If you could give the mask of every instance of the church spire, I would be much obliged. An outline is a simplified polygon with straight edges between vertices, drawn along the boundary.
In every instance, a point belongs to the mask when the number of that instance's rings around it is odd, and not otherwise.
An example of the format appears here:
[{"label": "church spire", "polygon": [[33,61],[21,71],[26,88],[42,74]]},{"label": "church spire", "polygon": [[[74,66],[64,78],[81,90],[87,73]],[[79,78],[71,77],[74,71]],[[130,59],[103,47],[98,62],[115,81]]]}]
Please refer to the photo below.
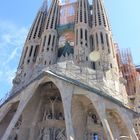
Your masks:
[{"label": "church spire", "polygon": [[84,64],[86,63],[87,65],[88,61],[88,56],[91,50],[90,49],[89,37],[90,35],[90,10],[88,0],[78,0],[77,17],[75,28],[75,34],[76,38],[75,45],[76,45],[74,49],[74,54],[76,62],[80,63],[78,64],[84,63]]},{"label": "church spire", "polygon": [[44,0],[43,4],[40,10],[40,11],[45,12],[47,13],[48,9],[48,0]]},{"label": "church spire", "polygon": [[29,69],[32,69],[29,67],[33,67],[36,61],[38,54],[40,48],[41,38],[45,24],[46,19],[47,15],[47,0],[44,0],[42,7],[40,8],[32,25],[28,34],[23,50],[19,65],[19,69],[23,68],[25,75]]},{"label": "church spire", "polygon": [[43,5],[42,6],[38,12],[36,17],[33,23],[29,33],[28,36],[27,41],[30,40],[38,38],[40,38],[43,30],[44,28],[44,26],[47,14],[47,10],[48,4],[47,0],[44,0]]},{"label": "church spire", "polygon": [[46,23],[46,30],[49,29],[55,29],[58,22],[59,12],[59,0],[52,0],[52,3],[49,9],[48,14],[48,15]]},{"label": "church spire", "polygon": [[44,31],[42,35],[42,39],[40,52],[39,54],[41,58],[43,54],[43,65],[47,66],[51,64],[54,64],[56,62],[57,54],[57,49],[58,49],[57,47],[58,35],[56,27],[57,27],[59,19],[59,11],[60,9],[59,4],[59,0],[52,0],[52,2],[48,12],[45,24]]},{"label": "church spire", "polygon": [[88,0],[78,0],[78,6],[77,19],[77,23],[84,23],[88,25],[89,25],[89,20],[90,22],[89,15],[89,5]]},{"label": "church spire", "polygon": [[106,29],[110,30],[110,27],[107,14],[105,9],[103,0],[94,0],[94,2],[93,6],[94,4],[93,9],[93,26],[95,27],[99,26],[104,28],[108,28]]},{"label": "church spire", "polygon": [[109,70],[113,68],[118,69],[117,64],[116,56],[116,52],[114,43],[111,30],[110,27],[109,20],[105,9],[103,0],[94,0],[93,7],[93,16],[92,31],[92,35],[91,37],[93,41],[92,40],[93,47],[93,51],[98,51],[101,55],[102,58],[101,58],[100,62],[96,64],[96,69],[101,69],[102,65],[106,65],[106,67],[105,69]]}]

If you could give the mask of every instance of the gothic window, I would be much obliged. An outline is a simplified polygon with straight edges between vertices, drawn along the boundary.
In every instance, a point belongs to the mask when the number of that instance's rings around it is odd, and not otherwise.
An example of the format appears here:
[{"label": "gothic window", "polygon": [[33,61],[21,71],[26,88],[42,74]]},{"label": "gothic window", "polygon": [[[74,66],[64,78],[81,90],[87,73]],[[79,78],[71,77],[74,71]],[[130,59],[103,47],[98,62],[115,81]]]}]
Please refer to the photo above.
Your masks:
[{"label": "gothic window", "polygon": [[45,46],[46,42],[46,36],[44,36],[43,44],[43,48]]},{"label": "gothic window", "polygon": [[91,34],[90,39],[91,51],[95,50],[94,49],[94,43],[93,36]]},{"label": "gothic window", "polygon": [[34,53],[34,56],[33,61],[36,61],[37,55],[38,55],[39,45],[36,45]]},{"label": "gothic window", "polygon": [[87,36],[87,30],[85,30],[85,38],[86,42],[88,37]]},{"label": "gothic window", "polygon": [[101,43],[104,44],[104,41],[103,34],[104,33],[100,32]]},{"label": "gothic window", "polygon": [[51,35],[49,35],[48,44],[49,47],[51,40]]},{"label": "gothic window", "polygon": [[39,45],[36,45],[34,53],[34,57],[36,57],[38,52]]},{"label": "gothic window", "polygon": [[33,49],[33,46],[31,46],[30,53],[29,52],[29,57],[31,57]]},{"label": "gothic window", "polygon": [[84,30],[80,29],[80,34],[82,40],[83,38],[83,31]]},{"label": "gothic window", "polygon": [[93,64],[93,69],[96,70],[96,65],[94,61]]},{"label": "gothic window", "polygon": [[99,43],[98,38],[98,34],[96,32],[96,38],[97,50],[99,50]]}]

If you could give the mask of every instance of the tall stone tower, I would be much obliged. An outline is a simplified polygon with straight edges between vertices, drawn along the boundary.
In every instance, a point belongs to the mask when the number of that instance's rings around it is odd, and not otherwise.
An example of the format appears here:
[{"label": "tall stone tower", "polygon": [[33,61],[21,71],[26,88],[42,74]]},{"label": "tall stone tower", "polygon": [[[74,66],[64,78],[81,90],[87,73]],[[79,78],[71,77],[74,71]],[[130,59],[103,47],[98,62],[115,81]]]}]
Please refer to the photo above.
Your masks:
[{"label": "tall stone tower", "polygon": [[99,51],[99,53],[103,55],[102,56],[101,62],[98,63],[98,66],[103,65],[105,61],[107,65],[106,65],[105,69],[110,69],[114,67],[118,73],[117,69],[118,69],[116,58],[115,48],[114,43],[112,36],[111,29],[109,24],[108,17],[105,10],[103,3],[103,0],[94,0],[93,11],[92,31],[92,35],[91,39],[93,39],[93,50]]},{"label": "tall stone tower", "polygon": [[92,5],[86,0],[65,0],[67,1],[52,0],[49,8],[48,6],[48,2],[45,0],[42,7],[39,10],[27,37],[23,50],[15,78],[13,81],[13,87],[8,98],[0,105],[0,139],[3,140],[108,140],[125,139],[138,140],[139,133],[140,128],[135,131],[133,124],[133,118],[139,118],[139,115],[134,108],[130,107],[130,105],[122,76],[119,72],[114,43],[107,15],[104,7],[103,0],[93,0]]}]

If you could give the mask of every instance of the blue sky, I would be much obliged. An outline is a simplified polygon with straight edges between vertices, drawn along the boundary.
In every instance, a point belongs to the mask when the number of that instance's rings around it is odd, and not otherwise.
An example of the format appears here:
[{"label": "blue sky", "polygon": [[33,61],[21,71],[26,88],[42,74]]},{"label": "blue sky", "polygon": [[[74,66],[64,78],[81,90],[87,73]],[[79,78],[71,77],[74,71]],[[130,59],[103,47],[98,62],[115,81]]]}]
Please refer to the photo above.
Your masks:
[{"label": "blue sky", "polygon": [[[12,85],[11,82],[13,77],[14,77],[21,53],[25,39],[25,38],[32,23],[38,10],[41,5],[43,0],[21,0],[23,1],[17,0],[3,0],[0,4],[0,98],[6,93],[9,91]],[[132,54],[133,55],[135,64],[140,64],[139,53],[140,55],[140,34],[139,36],[140,30],[140,17],[139,19],[140,10],[139,5],[140,7],[140,0],[104,0],[106,8],[108,12],[109,17],[112,28],[114,39],[115,41],[119,43],[120,48],[131,48]]]}]

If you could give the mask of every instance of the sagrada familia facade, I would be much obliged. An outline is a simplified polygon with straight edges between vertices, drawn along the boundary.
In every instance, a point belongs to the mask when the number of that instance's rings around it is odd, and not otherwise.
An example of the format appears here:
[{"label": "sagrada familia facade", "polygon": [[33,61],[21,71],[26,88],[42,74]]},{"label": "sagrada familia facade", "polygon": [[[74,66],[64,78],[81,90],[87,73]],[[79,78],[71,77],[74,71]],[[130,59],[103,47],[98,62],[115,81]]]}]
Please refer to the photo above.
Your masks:
[{"label": "sagrada familia facade", "polygon": [[42,7],[39,10],[26,39],[17,71],[16,76],[13,81],[13,87],[8,98],[0,105],[0,139],[3,140],[129,140],[138,140],[140,135],[139,126],[135,126],[135,121],[139,119],[139,114],[133,105],[133,101],[128,98],[128,96],[125,85],[125,81],[119,69],[116,52],[116,47],[113,38],[107,14],[105,9],[103,0],[93,0],[92,4],[87,1],[89,0],[67,0],[64,2],[57,0],[52,0],[49,7],[47,0],[45,0]]}]

